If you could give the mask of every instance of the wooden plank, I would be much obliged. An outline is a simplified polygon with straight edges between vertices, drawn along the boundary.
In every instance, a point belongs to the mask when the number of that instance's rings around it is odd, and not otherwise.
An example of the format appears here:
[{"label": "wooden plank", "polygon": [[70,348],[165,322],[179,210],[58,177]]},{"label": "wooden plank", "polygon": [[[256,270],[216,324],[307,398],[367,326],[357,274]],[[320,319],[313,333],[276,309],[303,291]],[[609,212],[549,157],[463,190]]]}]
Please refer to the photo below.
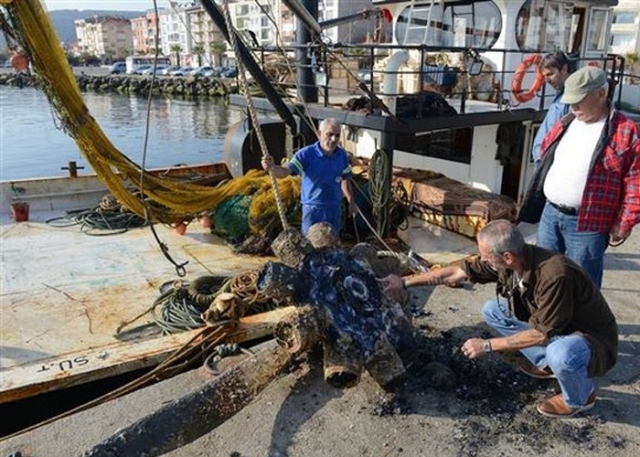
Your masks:
[{"label": "wooden plank", "polygon": [[[195,330],[173,335],[160,337],[138,342],[121,342],[69,353],[29,364],[17,366],[3,371],[0,389],[0,404],[59,389],[65,388],[147,367],[152,367],[191,340],[201,330]],[[275,323],[291,313],[295,307],[285,307],[268,312],[241,318],[238,326],[228,337],[226,342],[245,342],[269,336]]]}]

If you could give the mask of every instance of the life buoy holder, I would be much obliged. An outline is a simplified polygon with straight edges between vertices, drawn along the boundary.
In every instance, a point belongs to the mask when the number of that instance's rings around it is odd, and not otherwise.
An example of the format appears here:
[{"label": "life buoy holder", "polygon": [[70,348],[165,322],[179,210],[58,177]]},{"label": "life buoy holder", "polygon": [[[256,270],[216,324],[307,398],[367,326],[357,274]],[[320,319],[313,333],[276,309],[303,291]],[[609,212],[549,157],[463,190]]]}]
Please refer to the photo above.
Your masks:
[{"label": "life buoy holder", "polygon": [[[525,103],[531,100],[542,87],[545,81],[544,76],[540,70],[539,66],[543,56],[539,54],[534,54],[526,57],[519,65],[514,74],[511,92],[514,99],[520,103]],[[522,90],[522,84],[526,73],[532,65],[536,65],[536,74],[533,85],[527,90]]]}]

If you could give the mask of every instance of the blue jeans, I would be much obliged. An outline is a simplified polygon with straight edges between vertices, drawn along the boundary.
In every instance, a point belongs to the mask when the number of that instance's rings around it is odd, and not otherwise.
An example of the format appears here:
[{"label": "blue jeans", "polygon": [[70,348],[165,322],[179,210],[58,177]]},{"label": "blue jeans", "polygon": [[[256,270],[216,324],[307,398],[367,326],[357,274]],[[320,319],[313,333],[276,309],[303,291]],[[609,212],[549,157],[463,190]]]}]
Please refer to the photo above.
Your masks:
[{"label": "blue jeans", "polygon": [[[591,392],[596,388],[588,373],[588,367],[591,357],[591,349],[586,339],[576,334],[552,337],[546,346],[535,346],[519,350],[533,365],[539,368],[549,367],[556,376],[562,391],[564,401],[570,407],[575,408],[585,405]],[[527,322],[519,321],[511,313],[505,299],[487,301],[482,308],[482,314],[485,322],[503,336],[509,336],[532,328]]]},{"label": "blue jeans", "polygon": [[310,227],[315,224],[321,222],[326,222],[332,225],[336,232],[336,235],[339,235],[341,226],[341,201],[333,206],[325,206],[304,204],[302,207],[302,234],[306,235]]},{"label": "blue jeans", "polygon": [[608,244],[608,233],[577,231],[578,215],[567,215],[562,213],[548,203],[544,207],[543,213],[537,231],[537,246],[553,250],[566,255],[584,270],[600,289],[602,283],[604,254]]}]

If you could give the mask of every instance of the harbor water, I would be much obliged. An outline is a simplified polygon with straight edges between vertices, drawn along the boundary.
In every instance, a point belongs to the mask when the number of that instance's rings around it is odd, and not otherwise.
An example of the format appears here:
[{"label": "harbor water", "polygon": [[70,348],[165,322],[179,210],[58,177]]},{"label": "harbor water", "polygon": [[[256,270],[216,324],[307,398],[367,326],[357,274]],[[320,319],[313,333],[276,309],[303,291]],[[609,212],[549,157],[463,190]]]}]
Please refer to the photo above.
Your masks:
[{"label": "harbor water", "polygon": [[[225,135],[230,125],[241,120],[243,115],[239,109],[227,106],[222,98],[199,100],[157,97],[150,99],[135,96],[91,93],[84,93],[84,98],[89,111],[112,142],[119,150],[137,164],[142,165],[147,169],[182,164],[195,164],[217,162],[224,160],[222,148]],[[69,173],[61,168],[74,160],[79,167],[85,167],[79,174],[85,174],[93,172],[70,136],[61,129],[61,125],[43,92],[37,89],[0,86],[0,181],[43,177],[64,176]],[[143,154],[145,133],[147,129],[147,117],[149,117],[147,153]]]}]

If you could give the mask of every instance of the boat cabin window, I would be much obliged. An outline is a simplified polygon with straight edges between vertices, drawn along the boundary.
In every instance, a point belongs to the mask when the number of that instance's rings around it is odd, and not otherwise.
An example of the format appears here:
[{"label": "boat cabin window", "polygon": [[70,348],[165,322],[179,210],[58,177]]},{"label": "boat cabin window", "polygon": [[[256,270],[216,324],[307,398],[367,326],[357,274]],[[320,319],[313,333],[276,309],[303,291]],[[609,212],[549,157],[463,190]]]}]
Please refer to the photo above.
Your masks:
[{"label": "boat cabin window", "polygon": [[574,13],[574,6],[572,2],[536,0],[527,0],[521,7],[516,20],[516,42],[521,51],[566,50],[572,49],[573,43],[573,37],[579,28],[578,21],[581,16]]},{"label": "boat cabin window", "polygon": [[609,10],[605,9],[598,9],[594,8],[591,12],[590,17],[587,36],[586,51],[593,51],[606,52],[608,48],[607,35],[609,29],[608,25],[609,17]]},{"label": "boat cabin window", "polygon": [[445,130],[418,134],[414,135],[398,135],[396,144],[397,149],[423,156],[443,159],[455,162],[467,164],[471,164],[471,155],[473,136],[473,129],[469,128],[455,128]]},{"label": "boat cabin window", "polygon": [[396,41],[400,44],[423,45],[443,47],[490,48],[495,44],[502,30],[502,18],[499,8],[491,1],[479,1],[466,4],[444,4],[437,2],[406,7],[398,16],[395,31]]}]

